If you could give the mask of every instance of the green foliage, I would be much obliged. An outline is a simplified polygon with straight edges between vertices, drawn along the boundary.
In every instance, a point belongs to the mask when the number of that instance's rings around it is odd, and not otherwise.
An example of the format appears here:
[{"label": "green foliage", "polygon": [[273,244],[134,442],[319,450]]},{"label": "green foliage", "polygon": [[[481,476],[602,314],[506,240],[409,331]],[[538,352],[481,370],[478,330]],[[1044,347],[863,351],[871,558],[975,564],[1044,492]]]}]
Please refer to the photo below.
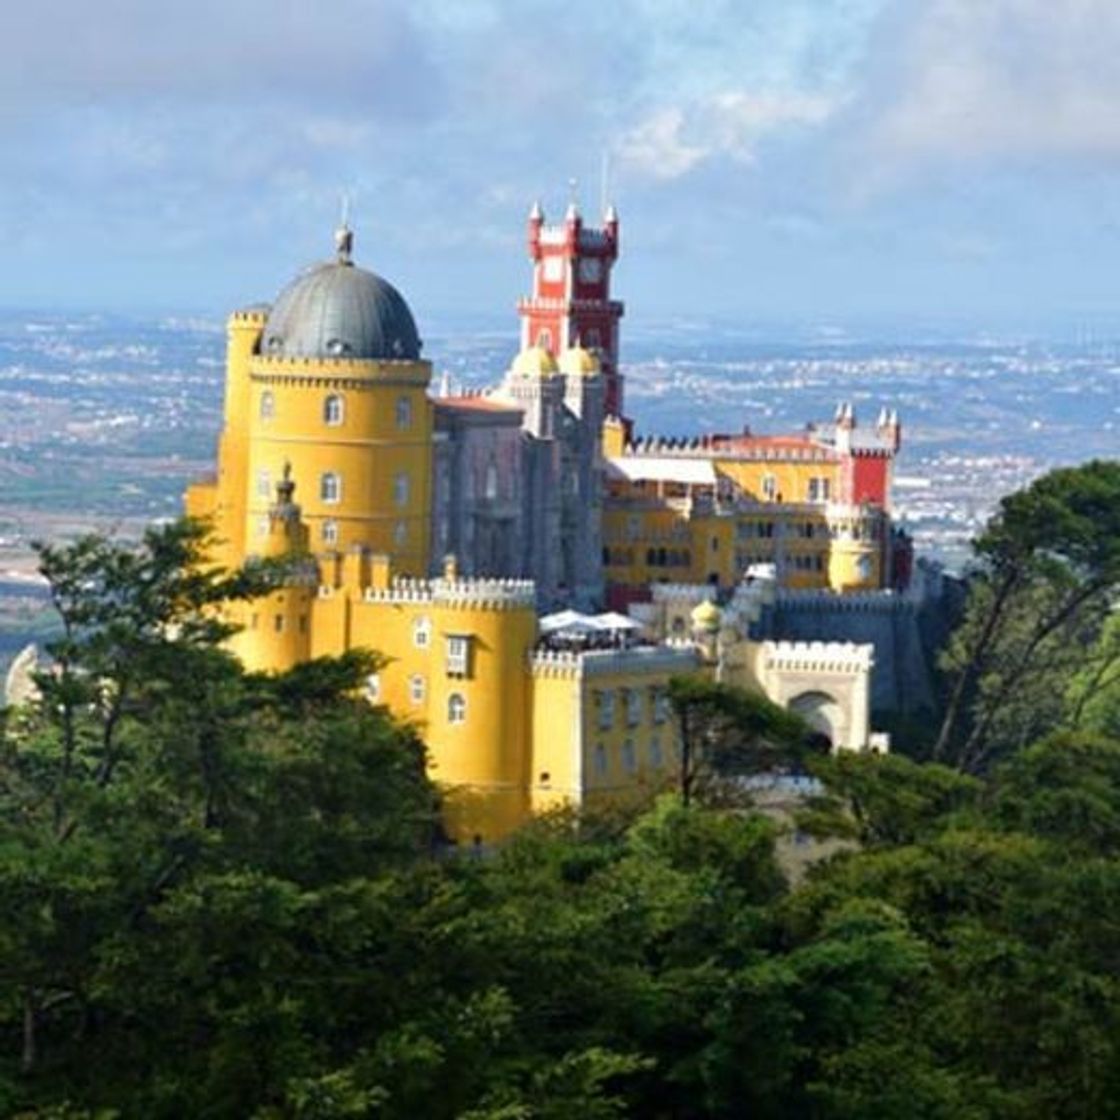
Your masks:
[{"label": "green foliage", "polygon": [[[258,577],[197,576],[195,530],[174,526],[127,561],[106,541],[51,554],[68,622],[38,705],[6,714],[0,744],[0,1113],[31,1118],[335,1118],[486,1120],[809,1118],[813,1120],[1080,1120],[1116,1114],[1120,1080],[1120,741],[1092,729],[1084,688],[1058,689],[1024,718],[1051,733],[968,776],[953,767],[888,756],[812,756],[802,724],[755,697],[698,680],[675,681],[673,700],[693,750],[693,798],[667,793],[637,817],[556,812],[486,856],[432,850],[433,799],[417,734],[356,698],[375,656],[357,653],[278,676],[248,675],[221,651],[221,604]],[[726,792],[748,774],[807,764],[820,789],[805,801],[802,823],[850,842],[792,887],[779,871],[782,826]],[[1100,564],[1088,544],[1069,564]]]},{"label": "green foliage", "polygon": [[679,788],[685,806],[697,797],[709,803],[743,800],[742,777],[800,766],[809,749],[809,728],[800,717],[758,693],[713,681],[700,675],[673,677],[669,683],[669,699],[677,721],[680,747]]},{"label": "green foliage", "polygon": [[1094,461],[1081,466],[1052,471],[1025,489],[1002,499],[999,510],[974,544],[979,566],[971,579],[965,614],[941,662],[952,684],[933,756],[971,773],[983,773],[1004,757],[1028,744],[1064,719],[1066,697],[1087,668],[1088,651],[1098,640],[1120,588],[1120,462]]}]

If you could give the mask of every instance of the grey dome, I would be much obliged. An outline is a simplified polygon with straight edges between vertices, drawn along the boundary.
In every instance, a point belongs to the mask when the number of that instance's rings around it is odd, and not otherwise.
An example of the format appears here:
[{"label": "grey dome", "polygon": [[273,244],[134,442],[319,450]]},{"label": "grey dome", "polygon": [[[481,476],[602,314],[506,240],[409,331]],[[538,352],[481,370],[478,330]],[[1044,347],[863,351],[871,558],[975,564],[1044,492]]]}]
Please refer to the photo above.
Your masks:
[{"label": "grey dome", "polygon": [[307,358],[342,358],[385,360],[419,360],[421,343],[411,311],[401,294],[383,278],[343,260],[313,266],[288,285],[278,297],[266,321],[261,342],[262,355]]}]

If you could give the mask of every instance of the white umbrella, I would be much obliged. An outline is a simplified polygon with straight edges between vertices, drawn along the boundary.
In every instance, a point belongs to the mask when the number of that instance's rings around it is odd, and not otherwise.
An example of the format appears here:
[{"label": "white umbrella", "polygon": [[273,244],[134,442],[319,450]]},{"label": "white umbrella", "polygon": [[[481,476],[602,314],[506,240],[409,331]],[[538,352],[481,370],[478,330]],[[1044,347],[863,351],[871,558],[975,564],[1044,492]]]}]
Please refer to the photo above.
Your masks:
[{"label": "white umbrella", "polygon": [[608,612],[594,617],[593,621],[597,629],[608,631],[631,631],[643,629],[642,624],[629,616],[616,612]]},{"label": "white umbrella", "polygon": [[571,610],[565,610],[540,618],[540,628],[542,632],[550,634],[562,632],[577,633],[583,633],[592,632],[598,629],[594,619]]}]

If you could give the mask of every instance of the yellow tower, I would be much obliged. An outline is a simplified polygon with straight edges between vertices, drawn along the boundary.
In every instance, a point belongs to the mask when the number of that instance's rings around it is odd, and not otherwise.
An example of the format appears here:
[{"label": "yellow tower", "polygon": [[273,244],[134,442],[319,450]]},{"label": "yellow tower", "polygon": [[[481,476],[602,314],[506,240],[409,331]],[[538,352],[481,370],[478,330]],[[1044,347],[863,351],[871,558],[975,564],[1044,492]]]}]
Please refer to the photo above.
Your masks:
[{"label": "yellow tower", "polygon": [[[241,513],[242,554],[259,554],[269,533],[269,509],[274,487],[286,463],[300,487],[311,552],[344,551],[360,546],[391,556],[397,571],[420,576],[428,571],[433,412],[426,391],[431,375],[430,363],[420,359],[420,343],[413,317],[403,297],[383,279],[352,264],[352,234],[345,228],[337,233],[337,259],[309,268],[280,294],[246,355],[240,334],[231,337],[227,400],[227,431],[219,486],[233,518]],[[235,433],[246,432],[243,451]],[[236,547],[237,531],[227,534]]]}]

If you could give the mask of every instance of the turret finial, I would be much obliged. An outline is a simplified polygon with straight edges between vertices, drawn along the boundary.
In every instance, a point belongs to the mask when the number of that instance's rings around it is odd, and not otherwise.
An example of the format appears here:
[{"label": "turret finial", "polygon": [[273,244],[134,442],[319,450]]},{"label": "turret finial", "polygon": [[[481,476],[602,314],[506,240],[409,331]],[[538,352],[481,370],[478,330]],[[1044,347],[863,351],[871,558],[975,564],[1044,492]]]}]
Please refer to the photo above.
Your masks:
[{"label": "turret finial", "polygon": [[353,239],[353,233],[349,225],[350,198],[348,194],[344,193],[341,199],[340,223],[335,232],[335,244],[338,263],[346,265],[352,264]]}]

